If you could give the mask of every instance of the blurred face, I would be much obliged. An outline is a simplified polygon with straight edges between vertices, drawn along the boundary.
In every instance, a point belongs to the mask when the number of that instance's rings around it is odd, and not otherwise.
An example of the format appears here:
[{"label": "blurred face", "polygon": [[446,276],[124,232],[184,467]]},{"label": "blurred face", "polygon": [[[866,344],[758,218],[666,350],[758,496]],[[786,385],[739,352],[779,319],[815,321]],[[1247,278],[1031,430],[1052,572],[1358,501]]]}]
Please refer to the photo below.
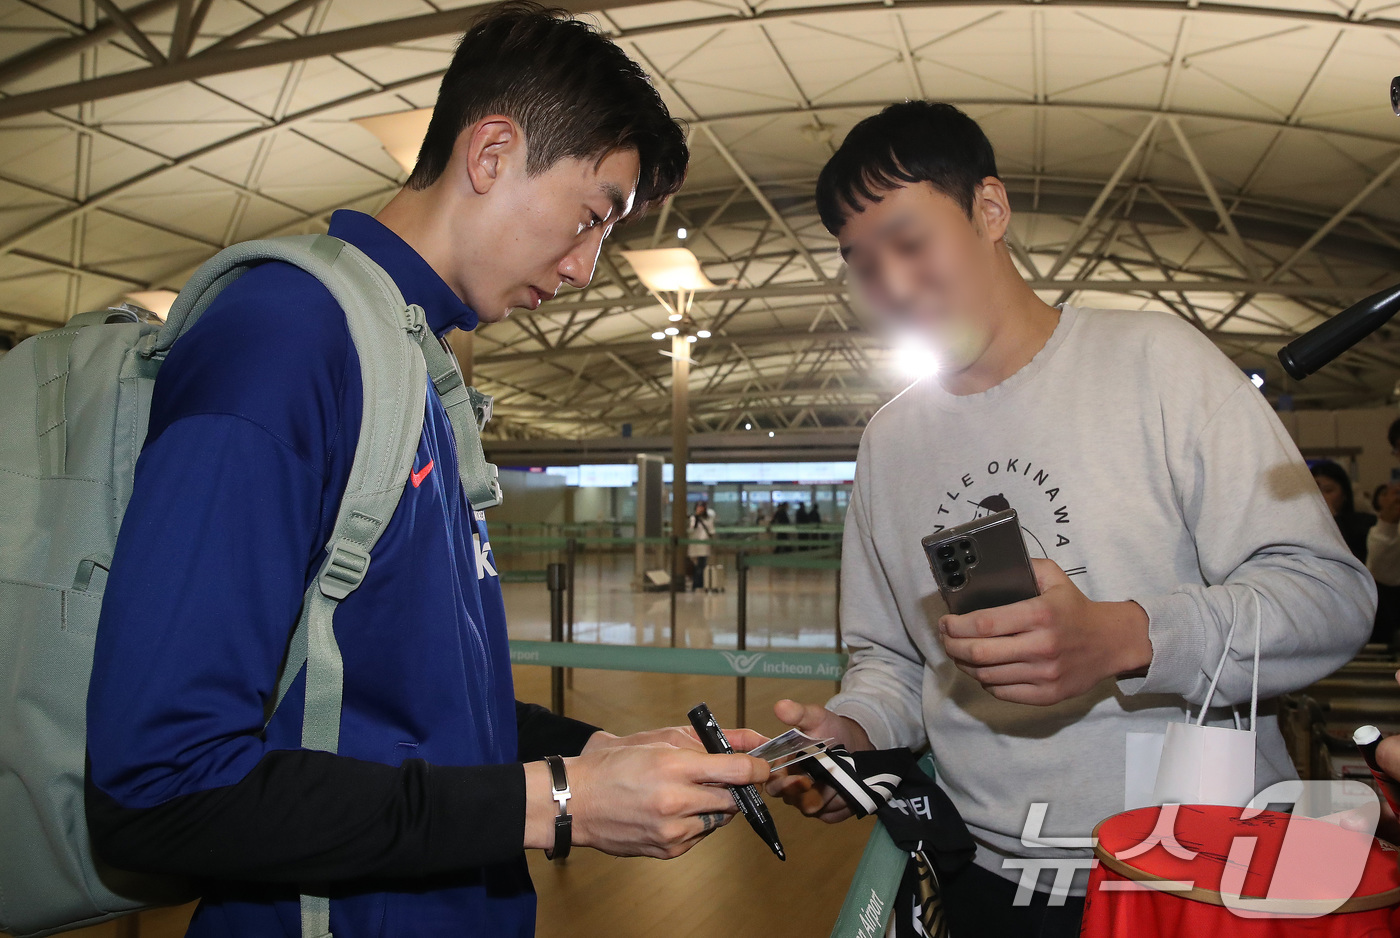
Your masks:
[{"label": "blurred face", "polygon": [[1333,480],[1325,476],[1318,475],[1314,477],[1316,483],[1329,509],[1335,517],[1343,508],[1344,493],[1341,487]]},{"label": "blurred face", "polygon": [[976,361],[991,343],[993,295],[1000,272],[996,244],[1005,235],[1010,213],[1001,181],[989,176],[978,191],[970,219],[956,200],[923,182],[884,192],[882,201],[863,204],[863,211],[850,213],[837,238],[855,285],[874,313],[896,328],[915,332],[934,344],[944,367],[957,370]]},{"label": "blurred face", "polygon": [[481,225],[494,234],[483,243],[481,236],[454,238],[452,268],[457,274],[456,290],[485,323],[503,320],[513,308],[535,309],[566,284],[580,289],[590,282],[604,236],[632,209],[641,165],[636,150],[616,150],[596,159],[563,158],[543,172],[531,176],[526,170],[526,147],[522,133],[512,120],[485,120],[460,136],[454,156],[465,155],[468,182],[481,198],[481,214],[471,220],[472,231],[481,231]]}]

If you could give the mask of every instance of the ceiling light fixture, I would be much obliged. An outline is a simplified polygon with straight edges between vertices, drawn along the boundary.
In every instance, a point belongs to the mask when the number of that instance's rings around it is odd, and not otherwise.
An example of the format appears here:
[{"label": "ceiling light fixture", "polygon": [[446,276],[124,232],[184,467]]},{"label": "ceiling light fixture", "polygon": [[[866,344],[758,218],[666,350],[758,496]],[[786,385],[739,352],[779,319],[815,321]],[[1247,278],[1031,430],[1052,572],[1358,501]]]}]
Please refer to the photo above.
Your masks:
[{"label": "ceiling light fixture", "polygon": [[354,119],[355,122],[375,136],[388,154],[407,173],[411,173],[414,167],[431,118],[432,107],[413,110],[394,112]]}]

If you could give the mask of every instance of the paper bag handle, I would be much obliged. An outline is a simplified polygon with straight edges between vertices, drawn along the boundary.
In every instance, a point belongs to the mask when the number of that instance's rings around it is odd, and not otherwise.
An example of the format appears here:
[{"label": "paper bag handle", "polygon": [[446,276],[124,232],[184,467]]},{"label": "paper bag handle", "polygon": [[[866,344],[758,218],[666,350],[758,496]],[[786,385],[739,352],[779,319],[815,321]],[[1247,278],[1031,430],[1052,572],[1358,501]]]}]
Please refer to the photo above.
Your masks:
[{"label": "paper bag handle", "polygon": [[[1203,725],[1206,713],[1209,709],[1230,650],[1238,618],[1237,600],[1234,591],[1229,591],[1231,602],[1231,625],[1226,638],[1224,650],[1215,670],[1206,696],[1196,721],[1197,725]],[[1262,617],[1257,593],[1250,591],[1253,602],[1255,641],[1254,646],[1250,720],[1250,731],[1256,730],[1258,695],[1259,669],[1261,645]],[[1191,721],[1187,707],[1187,722]]]}]

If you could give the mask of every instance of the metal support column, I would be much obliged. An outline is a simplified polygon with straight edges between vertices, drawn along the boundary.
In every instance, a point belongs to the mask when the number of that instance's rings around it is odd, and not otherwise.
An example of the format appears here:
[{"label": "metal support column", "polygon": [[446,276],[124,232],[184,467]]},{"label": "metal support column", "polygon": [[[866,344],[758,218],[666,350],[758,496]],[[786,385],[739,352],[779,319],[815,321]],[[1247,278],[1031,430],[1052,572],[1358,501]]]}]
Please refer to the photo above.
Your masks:
[{"label": "metal support column", "polygon": [[672,524],[673,552],[671,563],[673,597],[678,580],[683,582],[685,571],[685,557],[683,552],[673,549],[677,539],[686,535],[688,516],[686,470],[688,460],[688,391],[690,356],[690,344],[683,335],[672,336],[672,460],[673,470],[672,493]]}]

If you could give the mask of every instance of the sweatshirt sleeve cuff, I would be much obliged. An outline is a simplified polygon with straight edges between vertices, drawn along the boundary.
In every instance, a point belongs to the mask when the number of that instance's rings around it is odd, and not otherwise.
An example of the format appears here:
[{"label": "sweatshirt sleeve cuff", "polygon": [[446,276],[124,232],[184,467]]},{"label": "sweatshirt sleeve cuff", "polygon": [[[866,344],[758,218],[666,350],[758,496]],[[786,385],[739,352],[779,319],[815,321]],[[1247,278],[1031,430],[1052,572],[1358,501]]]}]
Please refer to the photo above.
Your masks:
[{"label": "sweatshirt sleeve cuff", "polygon": [[[839,715],[853,720],[863,728],[875,749],[888,749],[903,745],[907,745],[907,741],[901,741],[896,730],[884,714],[883,709],[861,697],[850,693],[843,693],[835,696],[826,705],[827,709]],[[917,745],[909,748],[922,748]]]},{"label": "sweatshirt sleeve cuff", "polygon": [[1204,626],[1193,598],[1182,591],[1135,601],[1147,612],[1149,619],[1149,638],[1152,648],[1152,660],[1145,677],[1120,678],[1117,683],[1120,690],[1129,695],[1144,693],[1165,693],[1187,696],[1198,686],[1206,653],[1206,638]]}]

